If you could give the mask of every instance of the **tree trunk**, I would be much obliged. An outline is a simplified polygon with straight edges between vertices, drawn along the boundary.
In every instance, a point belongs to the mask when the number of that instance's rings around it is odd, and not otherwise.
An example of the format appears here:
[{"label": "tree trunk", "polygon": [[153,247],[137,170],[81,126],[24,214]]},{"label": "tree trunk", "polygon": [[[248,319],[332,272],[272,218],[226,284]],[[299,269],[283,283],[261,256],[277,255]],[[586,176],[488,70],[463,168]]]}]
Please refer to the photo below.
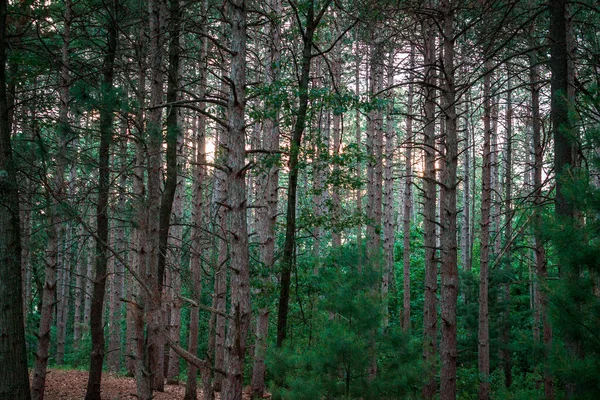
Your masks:
[{"label": "tree trunk", "polygon": [[306,10],[306,25],[302,31],[303,48],[300,66],[299,97],[299,104],[290,147],[288,164],[289,174],[288,179],[289,183],[287,197],[286,230],[281,264],[282,268],[280,284],[280,290],[277,325],[277,347],[281,347],[286,337],[291,277],[291,273],[293,265],[295,252],[296,224],[296,203],[299,168],[298,164],[300,148],[305,127],[308,108],[309,92],[308,94],[311,63],[313,57],[312,50],[315,31],[323,15],[331,1],[326,0],[322,7],[320,12],[315,15],[315,0],[310,0]]},{"label": "tree trunk", "polygon": [[246,207],[245,158],[245,117],[246,97],[245,91],[246,79],[246,0],[233,0],[230,7],[232,26],[231,42],[232,56],[229,81],[231,85],[228,104],[228,145],[227,154],[228,186],[227,217],[231,264],[231,276],[230,313],[232,317],[228,322],[226,345],[226,376],[222,396],[222,400],[241,400],[247,335],[251,317],[250,294],[249,256]]},{"label": "tree trunk", "polygon": [[[279,167],[276,162],[272,162],[268,172],[261,177],[260,188],[262,194],[260,200],[262,206],[258,211],[258,226],[260,261],[264,270],[262,274],[264,288],[269,284],[274,267],[275,253],[275,230],[277,218],[278,189],[279,177]],[[252,387],[252,397],[261,398],[265,389],[265,379],[266,367],[265,363],[269,323],[269,306],[265,304],[259,309],[256,325],[256,336],[251,387]],[[280,21],[282,10],[281,0],[270,0],[269,4],[274,14],[268,25],[268,33],[269,43],[267,57],[266,75],[265,80],[267,85],[271,85],[279,81],[281,53]],[[268,109],[269,113],[274,112],[274,116],[263,121],[263,147],[266,151],[273,152],[279,151],[279,111]],[[267,157],[276,158],[274,153]]]},{"label": "tree trunk", "polygon": [[147,281],[152,293],[145,301],[147,325],[148,367],[151,378],[151,386],[153,390],[164,391],[164,340],[161,332],[164,326],[162,311],[162,288],[164,268],[161,264],[161,221],[164,217],[161,213],[162,161],[162,108],[158,106],[163,102],[164,81],[163,62],[166,25],[165,21],[166,5],[166,0],[153,0],[148,2],[150,42],[148,51],[150,62],[150,108],[147,121],[148,141],[147,145],[148,153],[148,222],[147,231],[148,254]]},{"label": "tree trunk", "polygon": [[545,356],[544,363],[544,392],[547,399],[554,400],[554,381],[549,366],[549,354],[552,341],[552,328],[549,321],[547,295],[545,289],[547,274],[547,264],[543,233],[541,210],[544,199],[542,195],[542,179],[544,160],[544,150],[541,135],[540,98],[540,87],[539,83],[540,77],[537,53],[530,54],[530,75],[531,93],[532,125],[534,156],[534,174],[533,178],[534,192],[534,222],[535,271],[537,276],[534,294],[535,294],[534,335],[537,329],[539,333],[539,324],[541,320]]},{"label": "tree trunk", "polygon": [[16,170],[12,156],[11,137],[8,117],[6,70],[6,56],[7,0],[0,0],[0,169],[2,173],[0,177],[0,244],[0,312],[0,358],[4,366],[0,370],[0,398],[19,400],[27,400],[31,398],[29,387],[23,318],[23,308],[21,288],[21,251],[19,209],[19,197]]},{"label": "tree trunk", "polygon": [[115,0],[107,5],[108,11],[114,18],[109,18],[107,51],[102,69],[103,75],[103,100],[100,111],[100,134],[98,194],[96,213],[97,232],[95,274],[92,296],[90,323],[92,342],[92,348],[89,375],[85,400],[101,400],[101,379],[105,348],[104,327],[102,318],[107,270],[108,216],[108,203],[110,184],[110,167],[109,158],[110,152],[109,148],[112,140],[114,106],[111,95],[113,89],[114,65],[118,42],[118,31],[116,15],[119,7],[118,0]]},{"label": "tree trunk", "polygon": [[61,63],[59,121],[59,134],[58,153],[56,163],[56,170],[53,183],[47,193],[47,200],[50,204],[48,237],[44,285],[42,296],[42,306],[40,312],[40,322],[38,334],[38,345],[32,383],[32,397],[36,400],[43,400],[45,391],[46,370],[49,356],[50,334],[50,329],[52,321],[52,312],[57,290],[57,276],[60,236],[62,219],[59,213],[60,205],[64,195],[64,177],[66,165],[66,150],[69,133],[68,102],[69,86],[69,53],[71,17],[71,0],[66,0],[65,5],[65,16],[63,32],[63,43],[61,55]]},{"label": "tree trunk", "polygon": [[505,385],[508,389],[512,383],[512,365],[511,352],[509,347],[511,326],[510,321],[511,298],[510,289],[510,278],[512,275],[512,269],[511,265],[512,261],[511,240],[513,235],[512,228],[512,220],[513,216],[512,205],[512,143],[513,139],[512,126],[512,88],[511,84],[510,71],[508,71],[508,87],[506,109],[505,176],[505,208],[504,212],[505,216],[504,247],[505,245],[503,265],[505,274],[508,277],[502,288],[502,300],[504,303],[504,307],[502,319],[501,354],[505,379]]},{"label": "tree trunk", "polygon": [[[361,57],[359,54],[360,50],[358,40],[356,40],[355,47],[356,45],[355,64],[355,95],[357,98],[360,94],[360,73]],[[361,146],[361,133],[360,124],[361,126],[360,110],[356,107],[355,122],[355,137],[357,150],[359,150]],[[360,217],[362,213],[362,191],[360,185],[356,189],[356,212]],[[357,243],[360,249],[362,245],[362,224],[360,221],[357,226]],[[357,159],[356,168],[356,178],[361,181],[362,175],[361,161]]]},{"label": "tree trunk", "polygon": [[[204,193],[206,174],[206,152],[205,148],[206,120],[204,115],[197,113],[196,120],[195,154],[193,156],[195,163],[192,169],[194,173],[193,180],[194,187],[192,203],[192,222],[190,267],[193,283],[193,287],[199,289],[194,294],[194,299],[199,302],[202,277],[202,261],[205,251],[204,237],[201,233],[203,222],[204,211],[207,205]],[[201,99],[205,96],[207,76],[205,68],[208,49],[208,42],[204,35],[201,39],[198,72],[198,94]],[[190,311],[189,329],[188,350],[191,354],[196,355],[198,351],[198,339],[199,307],[192,307]],[[197,400],[197,369],[193,364],[188,363],[187,379],[184,400]],[[201,25],[200,26],[203,31],[207,29],[206,22],[206,15],[207,1],[203,0],[200,4]],[[205,110],[205,103],[198,103],[199,110]]]},{"label": "tree trunk", "polygon": [[488,303],[490,244],[490,223],[491,201],[491,113],[491,74],[490,67],[491,61],[487,61],[486,68],[486,74],[484,78],[484,142],[483,149],[481,211],[480,252],[480,273],[479,296],[478,341],[478,365],[480,378],[479,387],[479,399],[488,399],[490,395],[490,384],[489,380],[490,366],[489,316]]},{"label": "tree trunk", "polygon": [[[395,236],[394,183],[394,154],[396,146],[395,140],[397,135],[395,130],[393,118],[390,112],[387,116],[385,131],[385,162],[383,174],[383,179],[384,185],[382,194],[383,198],[383,245],[384,265],[381,293],[383,301],[384,311],[383,327],[387,327],[389,323],[388,317],[390,313],[390,291],[392,291],[391,296],[394,297],[395,293],[395,261],[394,250]],[[387,74],[387,86],[392,87],[394,83],[394,55],[392,51],[390,58]],[[393,110],[394,98],[388,98],[389,103],[388,110]]]},{"label": "tree trunk", "polygon": [[442,175],[442,188],[440,196],[442,229],[441,240],[441,306],[442,332],[440,348],[441,361],[440,386],[440,400],[456,399],[457,338],[457,308],[458,286],[457,249],[457,215],[456,198],[458,151],[456,103],[456,93],[454,83],[454,13],[452,0],[446,0],[442,2],[444,40],[443,41],[443,79],[441,84],[443,96],[443,102],[445,121],[445,168]]},{"label": "tree trunk", "polygon": [[[110,300],[110,320],[109,324],[110,328],[107,362],[109,370],[113,372],[119,372],[121,367],[121,322],[122,312],[121,301],[124,295],[124,285],[125,273],[123,264],[113,256],[111,261],[112,267],[112,284]],[[121,213],[126,210],[125,206],[127,178],[125,171],[126,165],[127,144],[126,133],[127,126],[122,122],[121,127],[120,147],[119,149],[120,157],[119,164],[115,167],[120,174],[118,191],[117,208]],[[120,221],[118,226],[114,227],[114,249],[118,254],[122,254],[125,250],[125,232],[123,224]]]},{"label": "tree trunk", "polygon": [[423,206],[425,261],[425,288],[423,318],[423,327],[424,343],[423,355],[427,370],[422,391],[423,399],[432,399],[436,392],[436,377],[435,358],[437,351],[437,289],[438,261],[436,255],[436,171],[435,162],[436,157],[435,148],[435,104],[436,100],[435,87],[436,83],[435,70],[435,54],[436,38],[433,21],[427,20],[423,22],[424,50],[424,106],[425,120],[423,128],[425,153],[424,159],[425,165],[424,177]]},{"label": "tree trunk", "polygon": [[[410,83],[408,89],[407,107],[406,128],[406,137],[405,160],[406,167],[404,187],[403,222],[403,300],[402,327],[405,332],[411,331],[411,298],[410,259],[411,255],[410,240],[411,222],[413,209],[412,190],[413,179],[412,160],[412,154],[413,144],[415,140],[413,132],[413,118],[414,84]],[[410,61],[410,81],[414,80],[415,57],[415,46],[411,44]]]},{"label": "tree trunk", "polygon": [[[184,177],[178,173],[172,216],[173,224],[169,238],[169,250],[170,282],[168,288],[170,295],[170,313],[168,326],[172,342],[178,345],[181,331],[181,317],[182,301],[178,293],[181,286],[181,251],[183,240],[183,217],[184,209],[183,198],[185,195],[185,184]],[[179,356],[176,351],[170,350],[169,357],[167,375],[167,384],[178,384],[179,368]],[[177,143],[178,147],[177,152],[178,156],[183,159],[184,153],[184,139],[183,135],[179,135]],[[181,169],[184,169],[183,163]]]}]

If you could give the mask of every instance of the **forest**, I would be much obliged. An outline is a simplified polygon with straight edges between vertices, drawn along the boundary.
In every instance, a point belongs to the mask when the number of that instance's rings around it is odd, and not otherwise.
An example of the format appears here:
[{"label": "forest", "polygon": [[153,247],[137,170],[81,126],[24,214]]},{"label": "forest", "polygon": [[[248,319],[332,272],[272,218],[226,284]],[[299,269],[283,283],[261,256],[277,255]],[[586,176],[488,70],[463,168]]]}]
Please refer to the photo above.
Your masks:
[{"label": "forest", "polygon": [[119,399],[249,400],[263,398],[301,400],[342,399],[600,399],[600,6],[591,0],[0,0],[0,400]]}]

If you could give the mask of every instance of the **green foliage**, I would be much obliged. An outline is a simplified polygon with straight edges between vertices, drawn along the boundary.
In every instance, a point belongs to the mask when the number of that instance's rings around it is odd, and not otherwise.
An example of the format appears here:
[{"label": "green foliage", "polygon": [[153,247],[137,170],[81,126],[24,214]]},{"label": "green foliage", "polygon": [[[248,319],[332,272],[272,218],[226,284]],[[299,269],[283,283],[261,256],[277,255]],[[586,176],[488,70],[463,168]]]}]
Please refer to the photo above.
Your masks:
[{"label": "green foliage", "polygon": [[[319,271],[318,279],[313,282],[312,296],[315,300],[315,309],[310,322],[311,332],[306,331],[286,348],[272,350],[268,358],[268,368],[273,377],[273,398],[314,399],[322,398],[353,399],[409,398],[418,391],[420,357],[416,344],[408,337],[395,328],[383,329],[382,324],[383,308],[377,292],[378,274],[367,265],[361,265],[361,256],[359,250],[346,248],[325,260]],[[373,358],[377,360],[378,372],[375,378],[368,376]]]}]

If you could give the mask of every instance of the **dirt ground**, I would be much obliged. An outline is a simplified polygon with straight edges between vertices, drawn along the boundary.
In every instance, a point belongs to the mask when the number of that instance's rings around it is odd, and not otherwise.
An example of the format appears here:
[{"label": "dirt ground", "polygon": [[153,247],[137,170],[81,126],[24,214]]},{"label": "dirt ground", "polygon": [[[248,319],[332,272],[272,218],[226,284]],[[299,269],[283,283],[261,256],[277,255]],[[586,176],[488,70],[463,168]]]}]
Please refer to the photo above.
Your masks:
[{"label": "dirt ground", "polygon": [[[49,369],[47,375],[45,395],[45,400],[80,400],[84,398],[87,383],[88,371],[64,370]],[[102,400],[131,400],[136,399],[135,393],[136,389],[135,382],[133,378],[117,376],[104,372],[102,379]],[[172,400],[183,399],[185,391],[184,382],[177,385],[165,385],[165,392],[154,392],[154,399],[161,400]],[[246,392],[243,399],[251,398]],[[201,398],[201,391],[198,387],[198,397]],[[216,399],[220,398],[217,394]]]}]

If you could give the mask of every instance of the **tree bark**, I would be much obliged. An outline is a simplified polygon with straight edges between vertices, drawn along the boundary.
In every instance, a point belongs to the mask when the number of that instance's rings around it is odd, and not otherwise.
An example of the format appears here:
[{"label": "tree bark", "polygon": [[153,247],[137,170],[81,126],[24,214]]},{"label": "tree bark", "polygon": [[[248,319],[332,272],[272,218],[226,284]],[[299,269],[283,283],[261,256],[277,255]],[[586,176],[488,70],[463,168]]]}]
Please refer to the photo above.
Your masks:
[{"label": "tree bark", "polygon": [[[413,116],[414,86],[411,82],[408,87],[407,106],[406,129],[406,139],[405,156],[406,174],[404,182],[403,226],[403,300],[402,327],[405,332],[411,331],[411,296],[410,261],[411,254],[410,239],[411,223],[413,208],[413,202],[412,187],[413,183],[412,156],[413,143],[415,140],[413,130]],[[415,56],[415,46],[411,44],[409,81],[414,80]]]},{"label": "tree bark", "polygon": [[102,68],[103,78],[103,100],[100,111],[100,135],[98,193],[98,199],[96,211],[97,234],[96,249],[95,275],[92,296],[90,323],[92,342],[92,351],[90,359],[90,367],[85,400],[101,400],[101,388],[102,368],[104,359],[105,347],[104,327],[102,319],[107,269],[108,217],[108,203],[110,184],[110,165],[109,160],[113,129],[114,103],[112,97],[115,58],[118,45],[118,35],[117,16],[119,5],[118,0],[114,0],[107,5],[111,18],[109,17],[107,50]]},{"label": "tree bark", "polygon": [[[65,186],[64,177],[66,166],[66,150],[69,133],[68,102],[69,86],[69,50],[71,18],[72,18],[71,1],[67,0],[65,4],[65,16],[63,32],[63,42],[61,54],[61,64],[60,89],[58,153],[56,163],[56,169],[54,179],[47,191],[47,200],[50,204],[48,237],[44,285],[42,296],[42,306],[40,312],[40,321],[38,333],[38,345],[32,382],[32,397],[36,400],[43,400],[45,391],[46,370],[49,356],[50,336],[50,331],[52,320],[52,313],[57,290],[57,270],[59,266],[59,248],[62,220],[59,210],[60,203],[63,199]],[[47,160],[43,160],[45,165]]]},{"label": "tree bark", "polygon": [[248,242],[245,173],[246,169],[245,158],[245,119],[246,95],[245,91],[246,79],[246,0],[233,0],[230,4],[230,16],[232,23],[231,44],[232,56],[229,80],[230,86],[228,105],[228,147],[227,151],[228,191],[227,211],[228,235],[230,246],[231,270],[230,312],[232,316],[228,322],[225,363],[226,375],[222,396],[222,400],[241,400],[247,335],[251,316],[250,293],[249,254]]},{"label": "tree bark", "polygon": [[[262,193],[260,200],[261,206],[258,211],[258,226],[260,261],[264,269],[262,273],[263,279],[260,294],[268,287],[274,267],[275,253],[275,232],[277,217],[279,166],[273,154],[268,156],[272,161],[266,174],[261,177],[259,185]],[[265,363],[269,323],[269,309],[268,305],[263,305],[258,313],[256,325],[256,336],[251,387],[253,398],[260,398],[264,395],[266,367]],[[281,50],[280,21],[282,10],[281,0],[270,0],[269,5],[274,14],[269,21],[268,28],[269,45],[267,49],[267,61],[265,83],[270,86],[278,82],[280,73]],[[263,148],[270,152],[279,152],[279,111],[271,105],[266,111],[273,118],[267,118],[263,123]]]},{"label": "tree bark", "polygon": [[443,0],[442,4],[443,22],[443,79],[441,84],[443,96],[443,102],[445,122],[445,168],[442,175],[442,187],[440,199],[442,205],[441,214],[442,225],[441,244],[441,308],[442,330],[440,349],[441,362],[440,385],[440,400],[456,399],[457,338],[457,309],[458,287],[457,248],[457,215],[456,198],[458,150],[456,103],[456,93],[454,79],[455,72],[454,65],[454,3],[450,0]]},{"label": "tree bark", "polygon": [[534,196],[534,242],[536,279],[534,293],[535,300],[534,323],[534,340],[539,334],[539,324],[541,320],[544,348],[544,370],[543,377],[545,398],[554,400],[554,381],[549,366],[549,353],[552,342],[552,328],[549,321],[547,294],[545,290],[545,283],[547,276],[547,264],[545,246],[543,237],[541,209],[544,200],[542,194],[543,179],[544,151],[541,135],[540,96],[540,76],[537,52],[532,52],[529,58],[532,119],[532,127],[534,158],[533,174]]},{"label": "tree bark", "polygon": [[482,176],[480,249],[480,272],[479,295],[478,342],[478,365],[480,378],[479,387],[479,399],[488,399],[490,395],[490,388],[489,375],[490,371],[489,326],[489,307],[488,303],[490,246],[490,223],[491,201],[491,115],[491,74],[490,67],[491,61],[488,60],[486,66],[486,74],[484,78],[484,134]]},{"label": "tree bark", "polygon": [[0,371],[0,398],[19,400],[27,400],[31,398],[28,377],[23,318],[23,308],[21,288],[21,249],[19,211],[19,198],[16,169],[13,158],[12,151],[7,100],[6,61],[7,0],[0,0],[0,7],[0,191],[0,351],[0,357],[4,366]]},{"label": "tree bark", "polygon": [[436,243],[436,172],[435,161],[436,157],[435,144],[435,106],[436,98],[435,87],[436,83],[435,70],[436,57],[435,52],[436,38],[433,21],[427,20],[423,22],[424,50],[424,107],[425,119],[423,132],[425,153],[424,160],[425,164],[424,177],[423,206],[425,261],[425,288],[423,318],[423,327],[424,343],[423,355],[427,370],[422,390],[423,399],[432,399],[436,392],[436,377],[435,358],[437,351],[437,291],[438,261],[436,255],[437,248]]},{"label": "tree bark", "polygon": [[162,108],[158,106],[163,102],[164,81],[163,60],[164,56],[166,0],[153,0],[148,2],[150,42],[148,51],[150,62],[150,109],[147,122],[148,140],[147,146],[148,152],[148,224],[147,229],[148,255],[147,280],[152,292],[145,301],[147,325],[148,367],[151,378],[151,386],[153,390],[164,391],[164,342],[161,332],[164,324],[162,312],[162,288],[164,269],[161,265],[161,207],[162,159]]},{"label": "tree bark", "polygon": [[[384,315],[383,326],[387,327],[389,323],[390,307],[390,290],[393,298],[395,294],[395,256],[394,252],[395,236],[395,230],[394,185],[394,155],[396,147],[396,133],[394,127],[394,122],[390,112],[386,117],[385,138],[385,163],[383,167],[383,181],[384,185],[382,194],[383,198],[383,245],[384,267],[382,281],[381,292],[384,309]],[[387,75],[387,86],[392,87],[394,83],[394,55],[392,51],[390,57]],[[389,103],[388,110],[393,110],[394,98],[388,98]]]}]

